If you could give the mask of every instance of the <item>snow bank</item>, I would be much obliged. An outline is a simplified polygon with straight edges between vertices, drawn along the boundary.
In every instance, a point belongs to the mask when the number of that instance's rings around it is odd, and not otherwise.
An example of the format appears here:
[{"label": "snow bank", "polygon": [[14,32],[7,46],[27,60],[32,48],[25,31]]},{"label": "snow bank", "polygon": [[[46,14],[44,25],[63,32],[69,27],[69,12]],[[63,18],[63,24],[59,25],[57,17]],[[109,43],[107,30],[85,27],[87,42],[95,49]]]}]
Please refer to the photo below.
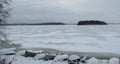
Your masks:
[{"label": "snow bank", "polygon": [[17,50],[16,48],[8,48],[6,49],[1,49],[0,51],[0,55],[6,55],[11,54],[15,54]]},{"label": "snow bank", "polygon": [[[57,56],[57,52],[56,54],[54,54],[43,52],[35,55],[35,57],[26,57],[22,55],[21,56],[21,52],[23,55],[23,51],[25,50],[18,50],[15,52],[17,53],[13,55],[9,55],[3,54],[5,55],[0,55],[0,63],[5,64],[67,64],[71,61],[74,61],[75,59],[75,62],[72,62],[76,64],[77,62],[77,64],[81,63],[79,64],[83,63],[83,59],[85,63],[85,60],[86,62],[87,56],[82,57],[82,58],[77,55],[63,54],[65,53],[59,54]],[[107,61],[108,62],[111,64],[118,64],[119,62],[119,58],[112,57],[114,58],[110,58],[109,61],[107,60],[109,59],[103,58],[102,60],[106,61],[106,62],[102,62],[102,64],[106,64]],[[95,58],[89,58],[89,61],[86,63],[91,64],[97,63],[98,64],[99,64],[99,62],[101,59],[97,58],[93,57]],[[47,56],[51,57],[49,56],[55,56],[55,58],[51,60],[45,60]],[[2,49],[2,51],[5,51],[3,52],[10,50],[15,50],[17,49],[11,48],[9,49]],[[35,52],[31,50],[31,52],[36,53],[34,52],[38,53],[35,51]],[[82,61],[77,60],[79,59]],[[10,51],[9,52],[10,54]]]}]

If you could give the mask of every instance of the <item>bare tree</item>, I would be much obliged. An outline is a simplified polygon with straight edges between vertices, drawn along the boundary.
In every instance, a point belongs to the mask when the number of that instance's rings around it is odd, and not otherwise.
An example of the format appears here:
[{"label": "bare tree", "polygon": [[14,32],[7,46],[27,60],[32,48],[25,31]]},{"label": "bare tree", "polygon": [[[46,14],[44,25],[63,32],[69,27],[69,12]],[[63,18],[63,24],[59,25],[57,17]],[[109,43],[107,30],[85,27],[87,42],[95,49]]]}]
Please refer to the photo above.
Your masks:
[{"label": "bare tree", "polygon": [[6,32],[5,29],[6,31],[6,26],[5,26],[7,18],[11,15],[9,13],[10,9],[9,6],[11,1],[9,0],[0,0],[0,48],[4,47],[8,47],[9,46]]}]

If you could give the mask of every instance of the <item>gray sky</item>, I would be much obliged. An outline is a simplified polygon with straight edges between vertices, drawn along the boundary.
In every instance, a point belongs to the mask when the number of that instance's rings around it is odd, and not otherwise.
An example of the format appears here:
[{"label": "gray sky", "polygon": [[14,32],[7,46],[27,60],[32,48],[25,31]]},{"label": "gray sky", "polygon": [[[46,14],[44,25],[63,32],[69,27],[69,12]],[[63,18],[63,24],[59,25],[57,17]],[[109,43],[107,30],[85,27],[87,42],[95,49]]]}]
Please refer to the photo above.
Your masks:
[{"label": "gray sky", "polygon": [[30,22],[28,23],[45,22],[59,22],[72,23],[76,23],[80,20],[91,20],[89,19],[102,20],[108,22],[120,22],[120,6],[119,8],[120,4],[120,0],[13,0],[12,5],[13,9],[11,13],[12,16],[11,17],[9,21],[7,22],[15,23],[13,22],[18,23],[22,23],[26,22],[24,23]]}]

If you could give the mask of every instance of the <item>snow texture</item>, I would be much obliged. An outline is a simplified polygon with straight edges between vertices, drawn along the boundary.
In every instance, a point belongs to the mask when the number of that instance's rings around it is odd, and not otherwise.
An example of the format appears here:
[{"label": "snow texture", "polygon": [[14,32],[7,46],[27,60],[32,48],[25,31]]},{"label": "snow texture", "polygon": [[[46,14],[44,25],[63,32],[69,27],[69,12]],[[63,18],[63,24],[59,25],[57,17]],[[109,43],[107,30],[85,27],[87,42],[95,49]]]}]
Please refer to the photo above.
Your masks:
[{"label": "snow texture", "polygon": [[120,49],[119,51],[120,45],[120,25],[113,25],[97,26],[99,25],[93,26],[77,26],[73,25],[57,26],[53,26],[49,25],[51,26],[9,26],[10,30],[7,31],[10,33],[9,37],[12,42],[13,43],[17,44],[21,44],[22,46],[22,48],[33,48],[37,49],[42,48],[54,49],[63,51],[80,52],[99,52],[116,53],[120,53]]},{"label": "snow texture", "polygon": [[11,54],[17,53],[16,52],[17,49],[15,48],[7,48],[5,49],[1,49],[0,51],[0,55]]},{"label": "snow texture", "polygon": [[70,55],[69,60],[74,60],[79,59],[81,58],[77,55]]},{"label": "snow texture", "polygon": [[[24,51],[22,50],[17,50],[17,53],[14,55],[0,55],[0,64],[2,61],[6,61],[5,62],[1,64],[68,64],[68,58],[70,60],[76,60],[81,58],[77,55],[73,55],[63,54],[59,55],[61,54],[57,55],[56,56],[54,59],[55,60],[42,60],[45,59],[46,53],[44,52],[40,54],[38,54],[34,57],[26,57],[21,55],[20,53]],[[101,64],[98,62],[102,61],[102,64],[108,64],[108,62],[111,64],[119,64],[119,58],[115,58],[115,57],[108,59],[110,60],[106,59],[98,59],[94,57],[90,58],[87,62],[87,64]],[[9,50],[11,49],[1,49],[5,51]],[[77,62],[75,63],[79,64],[80,63],[81,64],[85,64],[80,62],[80,61],[77,63]],[[51,54],[49,53],[46,55],[53,55],[55,54]],[[84,59],[85,61],[86,55],[82,60]],[[33,53],[35,53],[34,51]],[[66,58],[67,60],[65,60]]]},{"label": "snow texture", "polygon": [[57,55],[54,60],[56,62],[57,61],[61,61],[65,59],[68,59],[69,57],[70,56],[66,54],[64,55]]},{"label": "snow texture", "polygon": [[[67,55],[57,55],[54,60],[46,61],[42,60],[38,60],[40,59],[45,56],[41,54],[36,55],[34,58],[30,57],[26,57],[28,58],[22,56],[25,52],[25,50],[20,51],[16,52],[15,49],[10,49],[0,50],[0,59],[8,58],[6,59],[8,64],[10,61],[11,63],[12,64],[68,64],[68,62],[66,61],[61,61],[66,58],[73,59],[76,59],[80,57],[74,56],[75,55],[80,55],[84,56],[81,58],[85,59],[89,57],[89,55],[91,59],[86,63],[91,64],[99,64],[99,62],[100,62],[103,57],[107,59],[102,59],[103,61],[103,63],[101,64],[106,64],[108,63],[108,59],[110,59],[109,62],[111,64],[119,64],[120,52],[120,29],[120,25],[116,25],[96,26],[77,26],[73,25],[57,26],[53,25],[55,26],[48,25],[50,26],[9,26],[10,29],[7,31],[10,33],[9,37],[12,42],[11,45],[12,43],[17,44],[21,44],[22,46],[22,47],[18,49],[29,49],[40,50],[45,49],[47,51],[53,51],[52,53],[64,51],[66,54]],[[4,54],[8,54],[9,53],[16,53],[16,55],[6,56],[2,55]],[[68,54],[75,54],[73,56],[71,55],[69,56]],[[30,50],[33,52],[35,51]],[[37,50],[36,53],[38,52]],[[71,56],[71,58],[69,57]]]},{"label": "snow texture", "polygon": [[45,58],[46,55],[44,54],[37,54],[34,58],[35,60],[39,60]]}]

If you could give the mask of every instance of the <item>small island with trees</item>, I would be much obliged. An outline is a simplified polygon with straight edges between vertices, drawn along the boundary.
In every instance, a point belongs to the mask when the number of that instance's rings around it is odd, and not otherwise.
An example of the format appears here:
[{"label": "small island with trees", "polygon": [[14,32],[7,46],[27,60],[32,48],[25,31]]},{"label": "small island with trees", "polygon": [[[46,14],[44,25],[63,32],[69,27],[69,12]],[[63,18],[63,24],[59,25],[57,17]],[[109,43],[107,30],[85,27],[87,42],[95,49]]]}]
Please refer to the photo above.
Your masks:
[{"label": "small island with trees", "polygon": [[97,20],[82,20],[84,21],[79,21],[77,25],[108,25],[106,22]]},{"label": "small island with trees", "polygon": [[65,23],[59,22],[46,22],[42,23],[10,23],[5,25],[12,25],[10,26],[15,25],[67,25]]}]

